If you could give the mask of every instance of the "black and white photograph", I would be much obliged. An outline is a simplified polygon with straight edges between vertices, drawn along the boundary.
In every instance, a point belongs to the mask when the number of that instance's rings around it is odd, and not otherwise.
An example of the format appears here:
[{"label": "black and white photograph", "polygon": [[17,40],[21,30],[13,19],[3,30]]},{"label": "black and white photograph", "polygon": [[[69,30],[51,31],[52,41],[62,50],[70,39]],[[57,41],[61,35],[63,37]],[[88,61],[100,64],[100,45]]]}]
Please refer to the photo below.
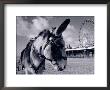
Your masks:
[{"label": "black and white photograph", "polygon": [[39,75],[45,74],[43,75],[50,74],[55,75],[66,74],[81,75],[90,74],[94,75],[94,58],[95,54],[94,31],[95,33],[94,29],[95,19],[94,21],[95,16],[16,16],[16,63],[16,75],[35,74],[41,74]]},{"label": "black and white photograph", "polygon": [[103,87],[107,86],[107,81],[106,83],[107,77],[107,5],[83,5],[77,4],[79,5],[62,5],[7,5],[5,9],[6,20],[5,18],[6,26],[5,25],[6,30],[6,45],[5,76],[5,86],[8,87],[99,87],[99,86]]}]

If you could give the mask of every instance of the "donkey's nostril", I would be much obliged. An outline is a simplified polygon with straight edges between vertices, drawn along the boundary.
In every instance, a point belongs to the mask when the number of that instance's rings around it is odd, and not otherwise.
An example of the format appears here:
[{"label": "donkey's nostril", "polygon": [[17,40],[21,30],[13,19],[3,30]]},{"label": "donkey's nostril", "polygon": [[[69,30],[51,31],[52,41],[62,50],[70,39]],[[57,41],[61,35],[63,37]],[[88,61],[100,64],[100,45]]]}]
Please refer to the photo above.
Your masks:
[{"label": "donkey's nostril", "polygon": [[62,71],[64,69],[60,68],[59,67],[59,71]]}]

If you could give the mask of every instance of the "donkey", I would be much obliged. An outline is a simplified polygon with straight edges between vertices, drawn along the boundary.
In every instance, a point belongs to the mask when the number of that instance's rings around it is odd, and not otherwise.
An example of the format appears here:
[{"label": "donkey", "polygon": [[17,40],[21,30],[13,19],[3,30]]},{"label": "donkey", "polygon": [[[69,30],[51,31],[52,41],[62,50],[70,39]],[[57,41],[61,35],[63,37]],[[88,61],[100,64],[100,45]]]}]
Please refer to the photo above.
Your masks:
[{"label": "donkey", "polygon": [[45,60],[49,60],[54,68],[55,70],[60,71],[64,70],[66,68],[67,62],[67,58],[65,48],[65,43],[63,39],[62,33],[66,30],[67,27],[70,22],[70,19],[66,19],[59,27],[58,29],[54,28],[53,29],[55,30],[49,31],[51,30],[46,30],[46,29],[42,31],[34,38],[30,40],[26,46],[26,47],[21,53],[21,59],[24,69],[25,73],[28,74],[42,74],[45,69]]}]

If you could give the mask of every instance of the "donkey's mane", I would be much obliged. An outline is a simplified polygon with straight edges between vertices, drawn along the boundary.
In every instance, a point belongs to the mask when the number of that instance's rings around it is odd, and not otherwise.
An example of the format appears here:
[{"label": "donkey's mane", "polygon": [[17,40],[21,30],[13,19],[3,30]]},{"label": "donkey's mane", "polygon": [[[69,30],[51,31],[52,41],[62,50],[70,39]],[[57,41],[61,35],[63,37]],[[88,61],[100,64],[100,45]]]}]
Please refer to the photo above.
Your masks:
[{"label": "donkey's mane", "polygon": [[42,37],[44,38],[50,34],[50,31],[45,29],[39,33],[38,36],[34,37],[36,38],[30,39],[31,40],[27,43],[26,48],[27,49],[29,49],[32,45],[35,40],[40,36],[44,36]]},{"label": "donkey's mane", "polygon": [[43,36],[43,38],[47,37],[48,36],[49,38],[50,32],[50,31],[46,29],[45,29],[39,33],[38,36]]}]

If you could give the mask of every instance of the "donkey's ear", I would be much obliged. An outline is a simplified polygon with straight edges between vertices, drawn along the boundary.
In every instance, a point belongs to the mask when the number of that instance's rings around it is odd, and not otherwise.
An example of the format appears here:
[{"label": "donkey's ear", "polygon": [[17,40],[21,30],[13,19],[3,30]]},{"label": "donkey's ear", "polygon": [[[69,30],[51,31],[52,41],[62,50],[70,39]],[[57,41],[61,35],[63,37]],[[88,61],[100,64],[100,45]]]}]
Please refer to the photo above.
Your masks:
[{"label": "donkey's ear", "polygon": [[70,22],[70,19],[66,19],[59,27],[56,31],[56,35],[61,35],[62,33],[67,27]]}]

